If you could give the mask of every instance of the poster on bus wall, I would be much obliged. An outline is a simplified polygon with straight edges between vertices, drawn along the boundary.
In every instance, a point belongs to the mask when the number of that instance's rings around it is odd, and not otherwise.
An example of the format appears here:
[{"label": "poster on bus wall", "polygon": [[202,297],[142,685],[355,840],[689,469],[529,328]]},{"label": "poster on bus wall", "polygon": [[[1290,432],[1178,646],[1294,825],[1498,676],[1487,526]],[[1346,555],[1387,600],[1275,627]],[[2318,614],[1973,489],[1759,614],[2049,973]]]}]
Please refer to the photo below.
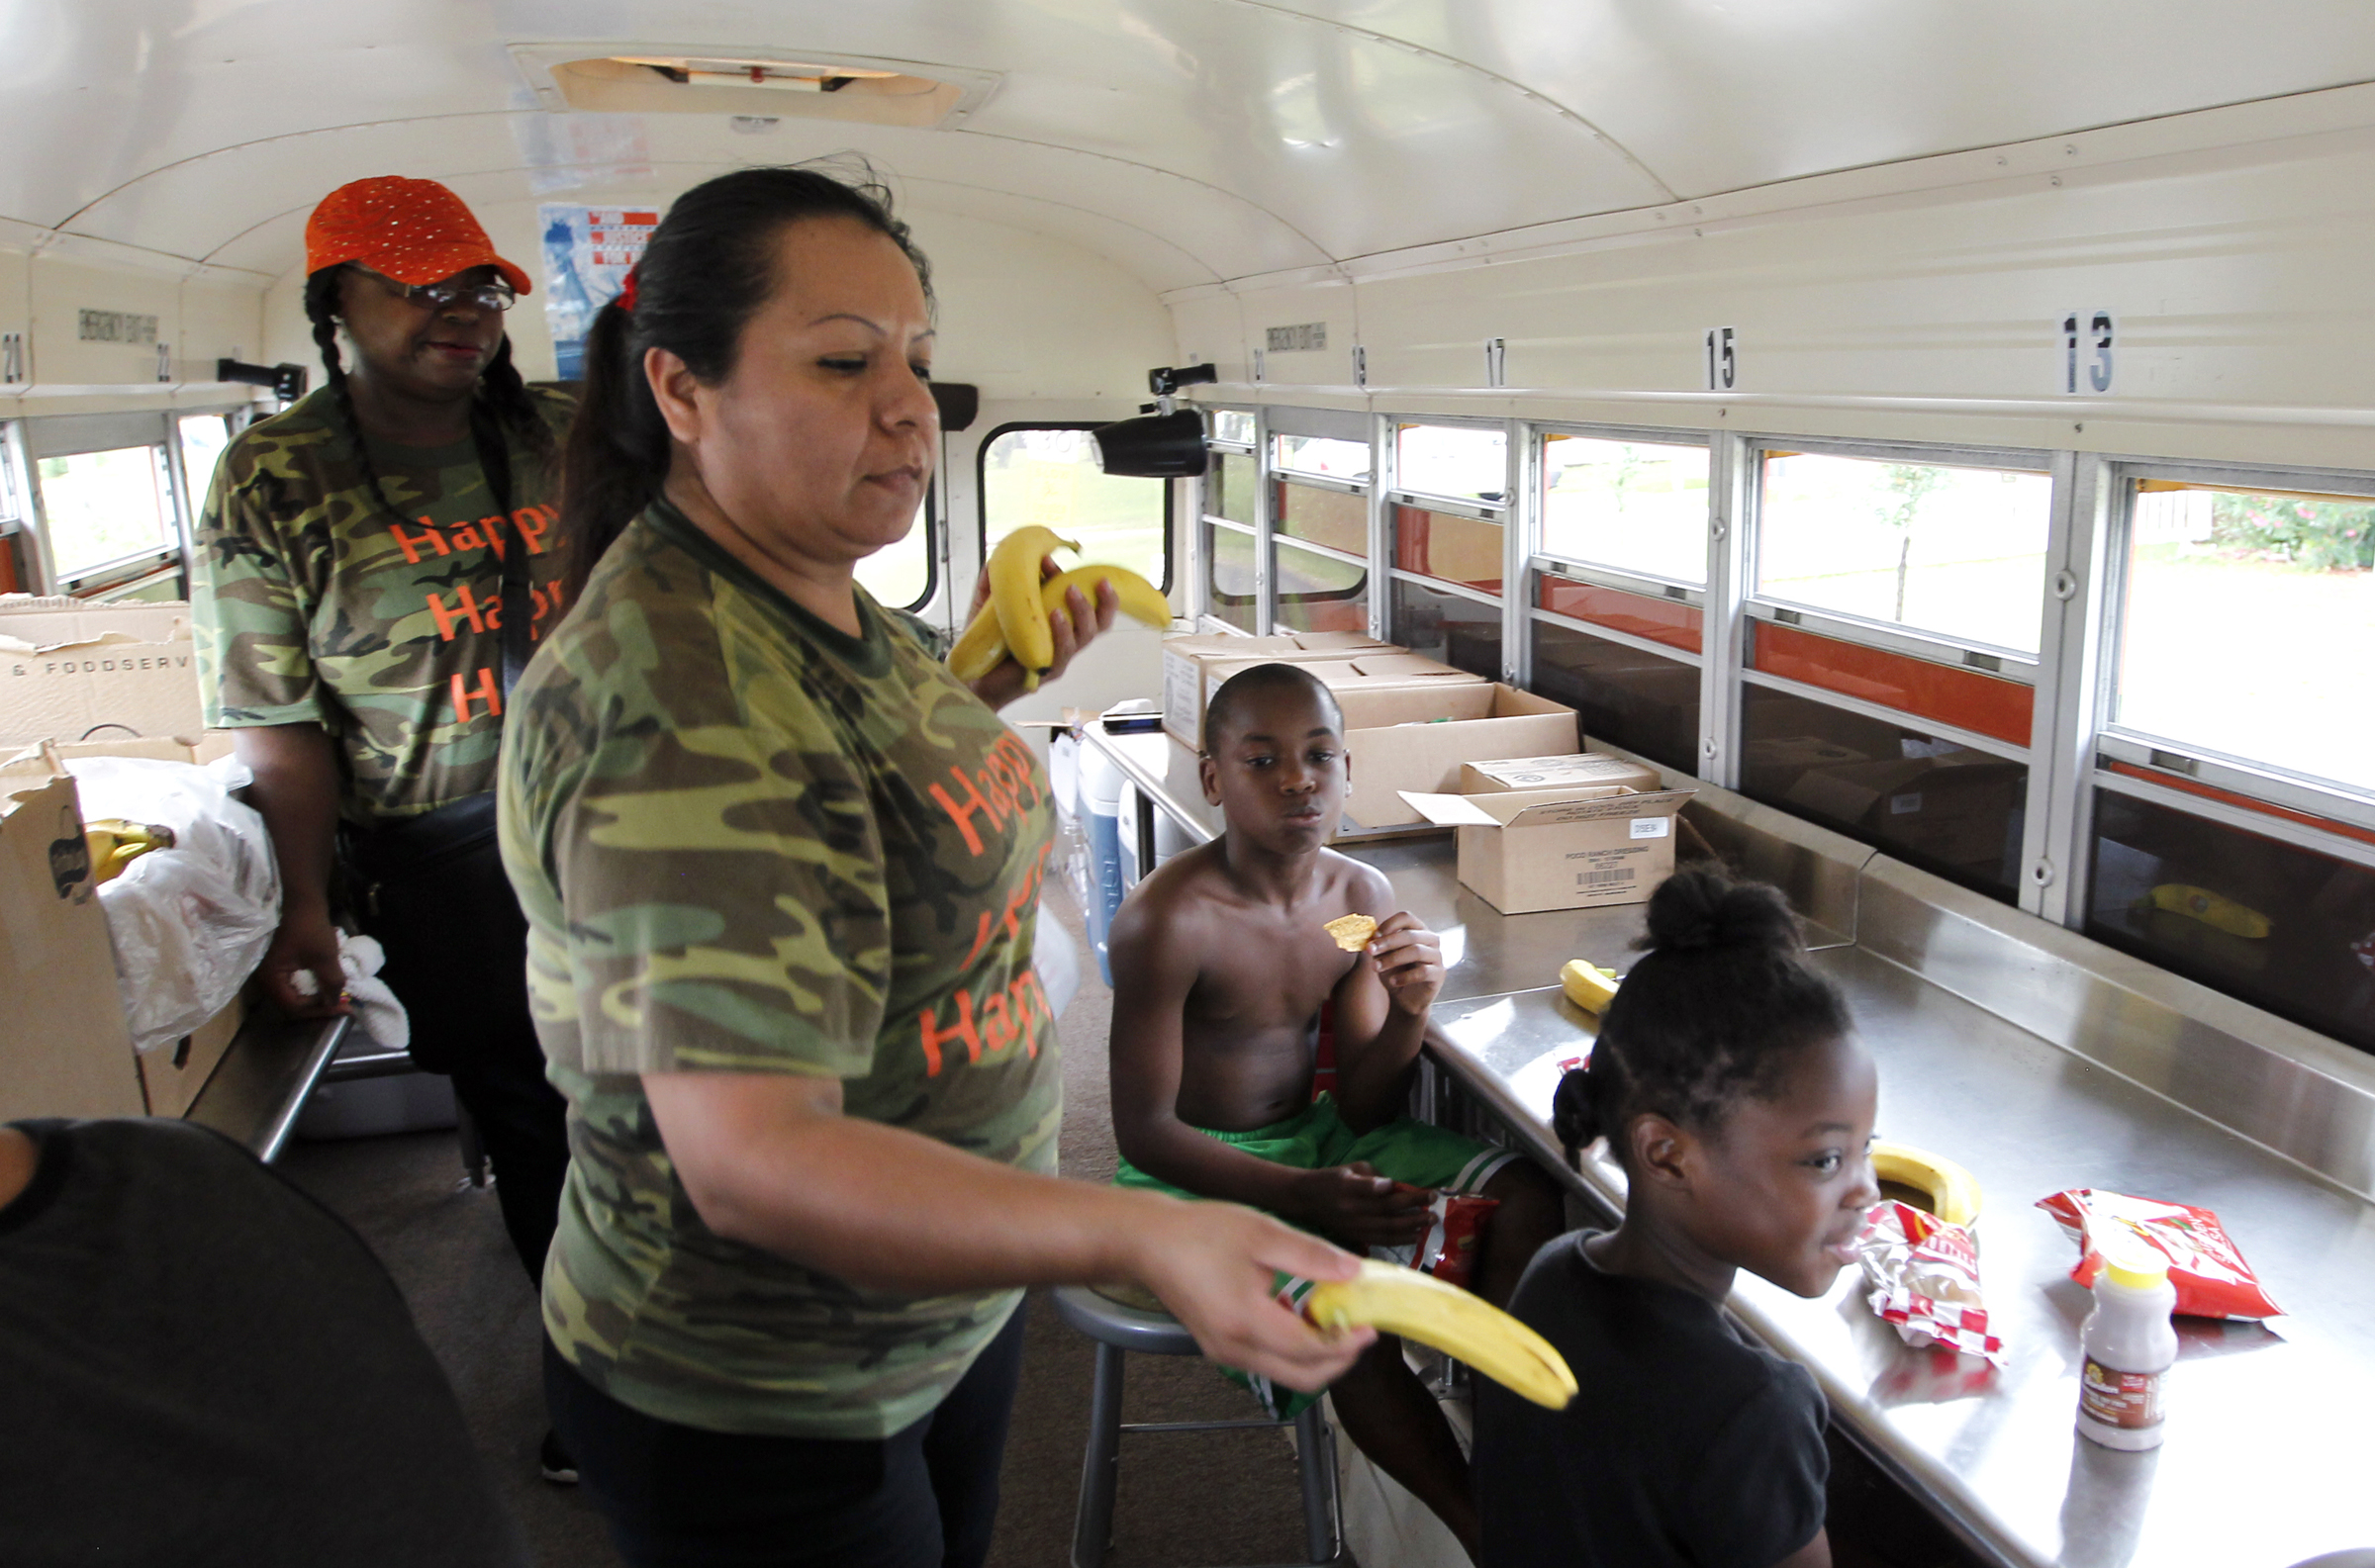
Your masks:
[{"label": "poster on bus wall", "polygon": [[619,292],[627,273],[641,255],[660,215],[656,210],[598,208],[567,204],[542,204],[539,209],[545,288],[545,311],[554,345],[558,379],[568,381],[582,380],[584,343],[596,312]]}]

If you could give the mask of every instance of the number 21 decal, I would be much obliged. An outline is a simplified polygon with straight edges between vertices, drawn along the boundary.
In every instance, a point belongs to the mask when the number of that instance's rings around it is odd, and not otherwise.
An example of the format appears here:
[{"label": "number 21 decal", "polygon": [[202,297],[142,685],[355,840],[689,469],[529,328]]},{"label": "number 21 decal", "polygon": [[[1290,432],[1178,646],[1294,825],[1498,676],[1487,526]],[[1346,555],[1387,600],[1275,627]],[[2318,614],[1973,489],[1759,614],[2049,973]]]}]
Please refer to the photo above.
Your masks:
[{"label": "number 21 decal", "polygon": [[2100,310],[2089,313],[2071,312],[2060,321],[2064,365],[2064,393],[2074,395],[2084,391],[2105,395],[2113,389],[2115,324],[2111,312]]}]

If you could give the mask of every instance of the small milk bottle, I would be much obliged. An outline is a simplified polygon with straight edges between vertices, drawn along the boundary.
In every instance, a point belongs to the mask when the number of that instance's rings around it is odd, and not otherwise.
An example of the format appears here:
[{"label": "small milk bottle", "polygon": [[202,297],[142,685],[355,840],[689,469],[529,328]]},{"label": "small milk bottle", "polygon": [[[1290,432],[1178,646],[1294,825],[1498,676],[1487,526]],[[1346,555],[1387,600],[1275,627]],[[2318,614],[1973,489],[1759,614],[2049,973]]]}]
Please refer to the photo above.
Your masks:
[{"label": "small milk bottle", "polygon": [[2167,1260],[2156,1249],[2133,1244],[2105,1248],[2105,1263],[2092,1288],[2095,1304],[2081,1331],[2083,1365],[2077,1430],[2102,1446],[2138,1451],[2160,1445],[2164,1435],[2164,1383],[2177,1353],[2177,1339],[2170,1321],[2176,1295],[2167,1275]]}]

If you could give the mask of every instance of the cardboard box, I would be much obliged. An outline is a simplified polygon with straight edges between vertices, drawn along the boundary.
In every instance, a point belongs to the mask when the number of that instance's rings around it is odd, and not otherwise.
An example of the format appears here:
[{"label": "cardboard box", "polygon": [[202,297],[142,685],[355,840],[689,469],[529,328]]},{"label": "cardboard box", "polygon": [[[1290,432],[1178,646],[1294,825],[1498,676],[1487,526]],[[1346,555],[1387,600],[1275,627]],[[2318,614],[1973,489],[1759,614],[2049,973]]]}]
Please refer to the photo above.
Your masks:
[{"label": "cardboard box", "polygon": [[1404,797],[1425,819],[1457,828],[1458,879],[1505,915],[1644,902],[1674,868],[1675,815],[1694,790],[1636,791],[1619,784],[1581,784],[1550,789],[1503,791],[1478,795],[1411,792]]},{"label": "cardboard box", "polygon": [[1661,775],[1652,767],[1604,754],[1576,753],[1557,756],[1463,763],[1457,792],[1467,795],[1523,790],[1617,786],[1647,794],[1664,787]]},{"label": "cardboard box", "polygon": [[1962,754],[1956,756],[1853,763],[1804,772],[1783,796],[1785,802],[1866,833],[1883,846],[1958,867],[1998,866],[2004,861],[2006,823],[2020,801],[2026,770],[2021,765],[1982,755]]},{"label": "cardboard box", "polygon": [[1786,794],[1806,772],[1813,769],[1831,769],[1871,760],[1867,754],[1823,737],[1809,735],[1751,739],[1743,745],[1743,786],[1766,794]]},{"label": "cardboard box", "polygon": [[0,747],[31,745],[46,740],[79,742],[99,731],[142,736],[197,736],[205,726],[188,603],[184,602],[94,605],[70,599],[0,596]]},{"label": "cardboard box", "polygon": [[1378,686],[1334,689],[1345,714],[1352,785],[1346,814],[1362,828],[1412,825],[1428,819],[1403,798],[1403,792],[1434,793],[1457,790],[1462,765],[1474,761],[1572,753],[1580,742],[1574,710],[1550,699],[1503,685],[1473,680],[1463,684]]},{"label": "cardboard box", "polygon": [[1400,652],[1394,646],[1358,633],[1318,632],[1257,637],[1212,634],[1173,636],[1163,641],[1164,692],[1164,728],[1190,748],[1199,744],[1201,718],[1219,682],[1211,677],[1212,666],[1270,662],[1305,663],[1315,659],[1344,659],[1362,653]]},{"label": "cardboard box", "polygon": [[39,764],[0,769],[0,1121],[36,1116],[97,1117],[142,1115],[146,1110],[142,1086],[120,1001],[108,928],[97,898],[74,781]]},{"label": "cardboard box", "polygon": [[26,1116],[184,1116],[245,1021],[238,998],[170,1049],[136,1055],[124,1014],[112,944],[92,874],[75,782],[57,766],[78,757],[121,756],[203,763],[230,750],[230,736],[211,731],[198,742],[136,739],[37,748],[0,762],[0,992],[11,1000],[0,1012],[0,1120]]}]

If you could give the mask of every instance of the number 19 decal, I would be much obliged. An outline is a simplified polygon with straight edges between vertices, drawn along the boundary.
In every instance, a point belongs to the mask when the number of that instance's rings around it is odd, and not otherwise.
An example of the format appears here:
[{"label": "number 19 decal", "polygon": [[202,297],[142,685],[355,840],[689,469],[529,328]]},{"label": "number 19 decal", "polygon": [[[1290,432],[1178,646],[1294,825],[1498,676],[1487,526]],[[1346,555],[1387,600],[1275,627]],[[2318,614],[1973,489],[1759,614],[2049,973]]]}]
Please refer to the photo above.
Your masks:
[{"label": "number 19 decal", "polygon": [[1736,382],[1735,329],[1730,326],[1708,329],[1704,337],[1705,353],[1706,389],[1710,391],[1726,391],[1734,389]]},{"label": "number 19 decal", "polygon": [[2064,392],[2073,396],[2084,391],[2107,395],[2113,387],[2115,323],[2111,312],[2099,310],[2091,313],[2071,312],[2060,321],[2064,362]]}]

